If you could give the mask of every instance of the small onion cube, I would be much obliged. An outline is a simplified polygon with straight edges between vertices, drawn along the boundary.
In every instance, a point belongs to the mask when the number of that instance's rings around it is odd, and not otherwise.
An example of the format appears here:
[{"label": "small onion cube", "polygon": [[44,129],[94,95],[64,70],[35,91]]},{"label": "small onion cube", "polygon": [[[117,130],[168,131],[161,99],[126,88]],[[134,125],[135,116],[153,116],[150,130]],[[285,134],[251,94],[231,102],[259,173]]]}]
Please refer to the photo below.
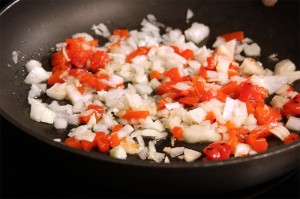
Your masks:
[{"label": "small onion cube", "polygon": [[288,119],[287,124],[286,122],[286,127],[291,130],[298,131],[300,131],[300,118],[292,116],[291,115]]},{"label": "small onion cube", "polygon": [[110,156],[114,158],[121,159],[126,159],[127,157],[127,155],[125,149],[121,146],[118,146],[114,147],[114,148],[110,150]]},{"label": "small onion cube", "polygon": [[199,158],[202,154],[203,153],[194,150],[185,148],[184,151],[184,159],[186,162],[190,162],[194,161]]},{"label": "small onion cube", "polygon": [[290,133],[289,130],[282,125],[279,125],[274,128],[270,130],[270,132],[283,141]]}]

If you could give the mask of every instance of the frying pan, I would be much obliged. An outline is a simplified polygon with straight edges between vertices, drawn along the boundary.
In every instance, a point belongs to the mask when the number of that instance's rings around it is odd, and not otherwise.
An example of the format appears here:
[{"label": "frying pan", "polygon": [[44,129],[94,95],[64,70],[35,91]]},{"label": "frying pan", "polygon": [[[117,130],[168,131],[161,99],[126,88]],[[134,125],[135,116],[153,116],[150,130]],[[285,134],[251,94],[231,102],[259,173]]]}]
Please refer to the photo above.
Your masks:
[{"label": "frying pan", "polygon": [[[29,90],[29,86],[23,83],[26,73],[23,66],[30,59],[39,59],[45,68],[50,69],[49,60],[51,48],[73,34],[79,32],[86,32],[94,35],[90,28],[92,24],[104,23],[108,25],[109,29],[122,28],[134,29],[139,28],[140,21],[148,14],[154,14],[159,21],[174,28],[186,29],[191,26],[185,20],[187,8],[191,8],[195,15],[190,22],[196,21],[208,25],[211,31],[209,37],[202,43],[210,47],[217,35],[238,30],[243,30],[247,37],[251,38],[261,46],[262,52],[259,60],[272,70],[277,62],[267,59],[270,54],[277,53],[279,59],[288,58],[296,64],[299,71],[299,1],[279,1],[274,8],[264,7],[260,1],[236,1],[150,0],[145,1],[139,0],[74,0],[70,1],[64,0],[24,0],[14,2],[1,13],[1,38],[0,109],[1,115],[24,132],[53,147],[53,150],[66,151],[80,160],[94,163],[87,166],[93,174],[101,179],[108,175],[112,182],[126,183],[128,179],[136,185],[145,184],[157,191],[167,191],[164,186],[171,186],[178,192],[199,192],[203,194],[231,191],[249,187],[265,182],[283,175],[299,167],[299,158],[300,141],[295,142],[289,145],[283,145],[281,141],[274,139],[270,140],[270,149],[266,152],[251,156],[223,161],[206,162],[198,161],[187,163],[179,161],[168,164],[156,164],[131,157],[126,161],[114,159],[102,154],[77,150],[67,147],[60,143],[53,142],[53,138],[64,138],[66,133],[57,131],[50,125],[34,122],[29,117],[29,106],[27,102],[27,94]],[[17,51],[19,55],[17,65],[12,61],[12,51]],[[97,173],[97,168],[109,168],[109,173]],[[299,83],[295,82],[295,88],[299,90]],[[101,37],[99,41],[104,41]]]}]

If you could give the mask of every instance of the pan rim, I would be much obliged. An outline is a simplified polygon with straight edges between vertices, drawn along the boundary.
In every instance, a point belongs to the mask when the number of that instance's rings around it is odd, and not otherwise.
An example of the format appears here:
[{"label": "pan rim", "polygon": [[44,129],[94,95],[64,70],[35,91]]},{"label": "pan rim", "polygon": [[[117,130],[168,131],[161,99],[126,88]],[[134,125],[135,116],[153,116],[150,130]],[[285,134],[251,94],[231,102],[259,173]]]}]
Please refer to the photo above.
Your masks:
[{"label": "pan rim", "polygon": [[[251,161],[270,157],[286,152],[290,151],[296,148],[300,148],[300,140],[288,145],[282,145],[264,152],[249,156],[245,157],[231,159],[223,161],[208,161],[206,162],[200,161],[188,163],[186,162],[178,162],[169,164],[159,163],[154,163],[147,161],[139,160],[135,161],[129,160],[123,160],[115,159],[105,154],[101,154],[91,153],[71,148],[64,145],[56,142],[42,135],[36,134],[13,118],[11,115],[4,111],[2,107],[0,107],[0,115],[14,125],[21,131],[23,131],[29,135],[49,145],[60,149],[77,155],[94,159],[106,162],[111,163],[129,166],[147,167],[156,168],[177,169],[196,168],[200,168],[217,167],[225,165],[229,165],[240,164]],[[1,16],[7,11],[11,8],[17,3],[22,0],[14,0],[6,6],[1,10],[0,15]]]}]

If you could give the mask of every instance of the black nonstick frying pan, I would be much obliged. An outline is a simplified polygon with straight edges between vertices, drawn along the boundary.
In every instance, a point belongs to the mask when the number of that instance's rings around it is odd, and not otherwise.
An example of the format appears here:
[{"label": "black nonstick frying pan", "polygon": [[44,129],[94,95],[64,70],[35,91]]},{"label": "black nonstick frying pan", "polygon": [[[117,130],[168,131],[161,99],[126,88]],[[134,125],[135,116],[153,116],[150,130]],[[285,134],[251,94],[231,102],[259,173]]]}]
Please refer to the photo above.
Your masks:
[{"label": "black nonstick frying pan", "polygon": [[[280,1],[273,7],[266,7],[259,1],[223,1],[181,0],[45,0],[21,0],[12,4],[1,13],[1,29],[0,46],[1,50],[0,97],[0,111],[2,116],[21,129],[46,144],[50,144],[54,148],[76,154],[79,159],[86,160],[91,159],[93,164],[86,167],[100,178],[108,176],[113,180],[126,183],[128,179],[137,185],[144,184],[148,186],[139,186],[149,190],[149,186],[155,191],[162,190],[168,191],[165,187],[171,187],[178,191],[185,187],[187,192],[214,193],[236,190],[259,184],[283,175],[300,166],[299,161],[300,141],[287,145],[276,139],[271,140],[270,149],[266,152],[252,156],[224,161],[206,162],[197,161],[193,163],[177,162],[170,164],[156,164],[134,158],[123,161],[98,153],[89,153],[69,148],[60,143],[53,142],[54,138],[63,137],[62,133],[58,132],[50,125],[34,122],[29,117],[29,106],[27,102],[27,95],[29,87],[23,83],[26,73],[23,65],[31,58],[41,60],[44,66],[49,67],[49,57],[52,46],[77,32],[87,32],[94,35],[91,29],[91,24],[106,23],[111,30],[118,28],[127,28],[132,29],[139,28],[140,21],[148,14],[154,14],[159,21],[169,26],[183,30],[189,27],[191,23],[187,24],[185,19],[187,8],[191,9],[195,15],[191,20],[206,24],[210,27],[211,33],[205,44],[210,47],[217,35],[238,30],[242,30],[262,47],[260,61],[272,70],[276,63],[268,59],[269,54],[277,53],[279,59],[288,58],[294,62],[299,70],[299,1]],[[109,173],[97,173],[95,168],[104,166],[109,169]],[[13,63],[12,51],[17,51],[19,55],[18,64]],[[296,81],[295,87],[299,92],[300,86]]]}]

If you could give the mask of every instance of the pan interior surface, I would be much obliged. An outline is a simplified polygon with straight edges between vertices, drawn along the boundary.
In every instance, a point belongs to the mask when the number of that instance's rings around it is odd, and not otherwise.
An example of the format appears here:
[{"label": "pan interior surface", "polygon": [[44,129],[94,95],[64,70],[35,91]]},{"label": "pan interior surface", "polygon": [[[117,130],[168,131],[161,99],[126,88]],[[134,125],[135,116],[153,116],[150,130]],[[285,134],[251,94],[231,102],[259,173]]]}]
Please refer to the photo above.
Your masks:
[{"label": "pan interior surface", "polygon": [[[214,162],[197,162],[189,164],[180,162],[175,162],[169,165],[154,164],[131,157],[127,161],[116,160],[101,154],[83,152],[68,148],[62,144],[53,142],[53,138],[65,138],[66,134],[54,130],[53,126],[32,121],[29,117],[29,108],[27,97],[30,87],[22,82],[27,75],[24,66],[29,59],[39,59],[45,68],[50,69],[50,55],[55,44],[60,42],[78,32],[86,32],[96,37],[91,28],[92,24],[105,23],[111,31],[116,28],[138,29],[141,21],[148,14],[153,14],[159,21],[168,26],[184,30],[190,27],[192,23],[196,21],[205,24],[210,27],[210,35],[203,45],[211,46],[217,36],[224,33],[243,30],[247,36],[257,42],[261,47],[262,53],[259,59],[267,68],[274,69],[275,62],[269,61],[268,56],[274,53],[278,54],[279,60],[287,58],[294,62],[299,70],[299,9],[299,2],[295,1],[279,2],[273,8],[263,6],[260,1],[214,1],[174,0],[150,0],[146,1],[132,0],[92,0],[86,1],[76,0],[70,1],[62,0],[29,0],[27,1],[20,1],[1,13],[1,65],[2,71],[0,75],[0,111],[2,115],[25,132],[51,145],[77,154],[106,162],[121,164],[125,167],[133,166],[145,168],[155,176],[160,176],[153,169],[161,169],[165,176],[171,176],[178,168],[180,174],[186,181],[194,175],[215,176],[214,172],[223,173],[229,172],[220,178],[220,182],[231,174],[243,173],[241,167],[246,170],[254,168],[262,178],[242,183],[234,188],[244,187],[268,180],[283,174],[298,166],[299,166],[299,142],[287,146],[283,146],[274,141],[273,146],[268,152],[251,157],[243,158],[234,160]],[[195,13],[189,24],[185,22],[187,9],[191,9]],[[12,51],[18,52],[19,56],[17,65],[12,61]],[[259,171],[268,169],[274,171],[280,169],[276,174],[268,172],[263,174]],[[234,181],[236,186],[241,178],[236,177]],[[145,171],[136,169],[141,175]],[[281,159],[285,162],[275,165]],[[299,84],[296,84],[296,89],[300,91]],[[251,178],[249,173],[246,177]],[[175,178],[170,177],[168,181]],[[254,165],[259,163],[259,167]]]}]

